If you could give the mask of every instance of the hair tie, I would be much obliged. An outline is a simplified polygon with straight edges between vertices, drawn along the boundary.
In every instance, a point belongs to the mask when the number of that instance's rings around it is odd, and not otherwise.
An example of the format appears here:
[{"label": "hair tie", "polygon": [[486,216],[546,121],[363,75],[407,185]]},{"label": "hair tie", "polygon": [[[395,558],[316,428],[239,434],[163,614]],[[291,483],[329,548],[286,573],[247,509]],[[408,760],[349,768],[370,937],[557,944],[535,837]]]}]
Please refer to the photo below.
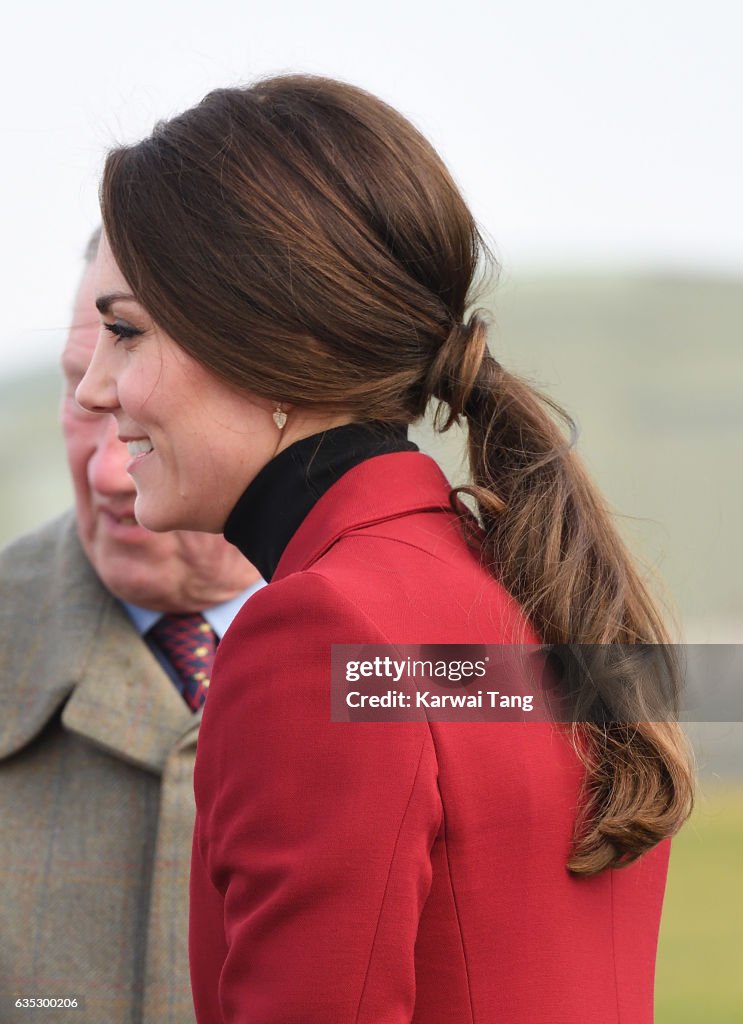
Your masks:
[{"label": "hair tie", "polygon": [[440,429],[444,431],[463,416],[480,373],[482,364],[487,353],[487,323],[475,312],[468,322],[461,321],[455,324],[437,353],[428,375],[428,393],[449,405],[449,414]]}]

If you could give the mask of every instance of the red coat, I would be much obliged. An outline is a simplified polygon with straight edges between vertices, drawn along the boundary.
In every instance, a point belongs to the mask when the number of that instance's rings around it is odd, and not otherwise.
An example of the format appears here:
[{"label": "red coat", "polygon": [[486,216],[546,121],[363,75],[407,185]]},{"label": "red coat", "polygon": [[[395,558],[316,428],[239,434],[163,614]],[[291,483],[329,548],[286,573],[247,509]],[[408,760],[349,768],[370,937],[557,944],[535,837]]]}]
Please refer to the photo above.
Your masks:
[{"label": "red coat", "polygon": [[566,869],[583,768],[558,726],[545,723],[330,722],[330,645],[334,643],[495,643],[521,640],[519,611],[506,593],[479,565],[448,506],[448,484],[433,461],[418,452],[375,457],[347,472],[316,504],[288,545],[271,584],[248,601],[220,645],[199,739],[195,782],[197,803],[191,894],[191,971],[198,1020],[204,1024],[647,1024],[652,1021],[654,960],[669,851],[666,841],[630,867],[589,878],[575,878]]}]

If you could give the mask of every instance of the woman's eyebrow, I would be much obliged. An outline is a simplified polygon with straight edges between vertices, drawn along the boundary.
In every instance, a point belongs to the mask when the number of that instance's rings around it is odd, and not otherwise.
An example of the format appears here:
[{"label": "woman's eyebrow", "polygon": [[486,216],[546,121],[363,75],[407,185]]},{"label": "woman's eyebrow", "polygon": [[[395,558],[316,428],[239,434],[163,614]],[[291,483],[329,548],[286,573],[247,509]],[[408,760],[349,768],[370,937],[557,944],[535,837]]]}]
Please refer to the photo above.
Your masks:
[{"label": "woman's eyebrow", "polygon": [[121,300],[131,300],[136,301],[134,296],[130,293],[118,292],[112,292],[101,296],[96,299],[96,307],[101,314],[106,314],[109,310],[114,301]]}]

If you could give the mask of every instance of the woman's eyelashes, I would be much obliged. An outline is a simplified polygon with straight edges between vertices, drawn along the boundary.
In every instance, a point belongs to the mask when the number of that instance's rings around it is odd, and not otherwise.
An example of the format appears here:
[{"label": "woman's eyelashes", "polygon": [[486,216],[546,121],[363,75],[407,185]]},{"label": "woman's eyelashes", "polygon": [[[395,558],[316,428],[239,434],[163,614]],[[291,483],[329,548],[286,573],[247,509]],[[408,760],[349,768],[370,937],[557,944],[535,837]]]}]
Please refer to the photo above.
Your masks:
[{"label": "woman's eyelashes", "polygon": [[142,335],[143,331],[119,319],[109,323],[104,321],[103,327],[118,339],[130,339]]}]

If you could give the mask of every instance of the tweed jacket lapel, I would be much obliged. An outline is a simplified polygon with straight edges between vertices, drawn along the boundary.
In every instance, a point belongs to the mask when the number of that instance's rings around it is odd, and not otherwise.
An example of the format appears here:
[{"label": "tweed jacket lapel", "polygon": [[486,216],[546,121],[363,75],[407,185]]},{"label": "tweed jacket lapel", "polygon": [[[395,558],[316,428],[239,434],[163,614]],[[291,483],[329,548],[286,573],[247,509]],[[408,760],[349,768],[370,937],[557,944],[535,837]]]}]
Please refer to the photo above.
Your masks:
[{"label": "tweed jacket lapel", "polygon": [[[37,542],[22,538],[8,553],[11,569],[2,568],[6,581],[4,587],[10,594],[0,606],[0,615],[11,624],[0,629],[4,647],[0,661],[0,698],[3,708],[0,724],[0,758],[8,757],[24,747],[37,736],[71,692],[82,673],[106,606],[112,600],[102,588],[77,541],[74,517],[67,513],[63,527],[56,535],[51,530],[44,551],[49,563],[43,582],[38,567],[39,554]],[[15,625],[20,620],[28,626],[17,645]],[[62,643],[57,642],[60,634],[65,638]]]},{"label": "tweed jacket lapel", "polygon": [[[112,601],[104,611],[98,632],[71,696],[62,712],[63,726],[123,759],[160,773],[168,756],[180,738],[194,726],[194,716],[136,631],[117,602]],[[111,664],[117,665],[119,679],[115,686],[101,686],[101,681],[111,677]]]},{"label": "tweed jacket lapel", "polygon": [[[200,718],[189,710],[131,624],[118,602],[104,589],[77,541],[74,516],[70,513],[51,558],[45,587],[17,587],[27,605],[21,612],[31,624],[44,622],[46,627],[28,631],[34,642],[4,652],[0,665],[0,696],[4,710],[0,726],[0,758],[7,757],[31,743],[66,700],[62,720],[65,727],[121,758],[158,773],[176,742],[191,731]],[[101,687],[101,680],[111,677],[110,666],[116,664],[120,681],[110,687]],[[29,566],[29,576],[38,574],[38,566]],[[58,618],[65,628],[54,629]]]}]

